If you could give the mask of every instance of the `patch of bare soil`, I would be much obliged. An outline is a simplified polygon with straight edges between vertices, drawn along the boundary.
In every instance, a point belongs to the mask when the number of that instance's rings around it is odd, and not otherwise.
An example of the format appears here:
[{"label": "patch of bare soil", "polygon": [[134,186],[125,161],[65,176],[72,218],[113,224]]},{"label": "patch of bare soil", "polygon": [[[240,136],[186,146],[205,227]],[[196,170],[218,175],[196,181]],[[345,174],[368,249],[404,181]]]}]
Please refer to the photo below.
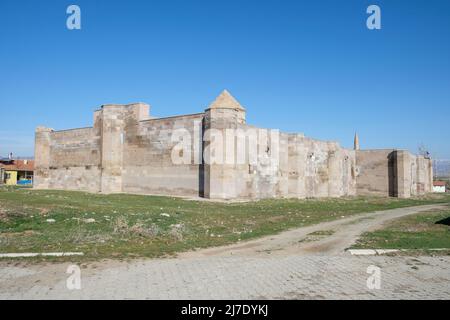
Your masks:
[{"label": "patch of bare soil", "polygon": [[8,237],[25,236],[30,236],[34,235],[39,234],[38,232],[31,230],[24,230],[26,231],[18,232],[6,232],[1,234],[2,237]]}]

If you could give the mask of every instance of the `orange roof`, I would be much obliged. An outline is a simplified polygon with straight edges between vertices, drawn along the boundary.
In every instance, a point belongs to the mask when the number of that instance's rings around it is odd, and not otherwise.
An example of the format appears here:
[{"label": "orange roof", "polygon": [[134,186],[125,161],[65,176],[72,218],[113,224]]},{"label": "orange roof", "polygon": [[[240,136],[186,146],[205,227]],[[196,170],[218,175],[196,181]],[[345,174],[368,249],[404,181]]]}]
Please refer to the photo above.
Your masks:
[{"label": "orange roof", "polygon": [[446,182],[444,181],[434,181],[433,184],[433,186],[446,186]]},{"label": "orange roof", "polygon": [[4,168],[4,170],[17,171],[34,171],[34,160],[13,160],[11,161],[4,161],[0,162],[0,167]]}]

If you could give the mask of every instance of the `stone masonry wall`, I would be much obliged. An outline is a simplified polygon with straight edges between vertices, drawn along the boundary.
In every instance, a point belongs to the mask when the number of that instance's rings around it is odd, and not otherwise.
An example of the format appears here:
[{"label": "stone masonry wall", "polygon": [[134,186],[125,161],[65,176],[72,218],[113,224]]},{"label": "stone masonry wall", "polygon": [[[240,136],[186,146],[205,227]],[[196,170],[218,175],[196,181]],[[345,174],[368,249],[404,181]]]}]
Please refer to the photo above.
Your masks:
[{"label": "stone masonry wall", "polygon": [[356,187],[358,195],[363,195],[396,196],[397,185],[396,178],[397,174],[396,170],[395,150],[391,149],[384,150],[356,150],[356,168],[357,182]]},{"label": "stone masonry wall", "polygon": [[[336,142],[320,141],[296,134],[269,131],[246,124],[246,110],[225,90],[203,113],[163,118],[152,118],[149,112],[150,106],[143,103],[124,105],[105,105],[94,113],[94,127],[60,131],[42,127],[36,128],[35,149],[35,167],[34,188],[62,189],[109,193],[129,193],[198,196],[214,199],[242,199],[336,197],[360,195],[370,195],[408,197],[432,191],[432,160],[412,155],[405,151],[392,149],[380,150],[351,150],[343,148]],[[247,154],[244,159],[237,161],[238,146],[245,146]],[[214,142],[220,138],[224,140],[221,152],[212,149]],[[222,162],[202,160],[216,158],[218,153],[223,155]],[[177,149],[182,141],[188,145],[188,151]],[[249,139],[248,132],[257,132],[256,140]],[[227,136],[230,131],[236,133],[230,140]],[[188,133],[188,141],[183,141],[183,133]],[[257,162],[250,161],[251,155],[256,156]],[[181,163],[174,162],[174,158],[185,160]],[[267,136],[264,143],[259,138]]]},{"label": "stone masonry wall", "polygon": [[398,188],[398,197],[405,198],[412,196],[422,195],[428,192],[432,192],[432,181],[433,177],[431,160],[423,157],[424,156],[416,156],[406,151],[402,151],[396,151],[397,155]]},{"label": "stone masonry wall", "polygon": [[421,156],[416,156],[402,150],[387,149],[385,150],[360,150],[356,151],[357,172],[357,195],[370,195],[391,196],[405,198],[412,196],[422,195],[432,191],[432,161]]},{"label": "stone masonry wall", "polygon": [[[354,151],[341,148],[337,143],[320,141],[304,137],[303,135],[295,134],[280,133],[279,140],[279,161],[271,162],[261,158],[257,165],[252,165],[248,163],[244,165],[225,166],[225,173],[221,176],[222,180],[228,181],[224,190],[223,198],[248,198],[252,199],[285,197],[290,198],[329,197],[351,196],[356,194],[356,184],[354,171],[355,165],[355,155]],[[267,158],[270,158],[270,149],[267,153]]]},{"label": "stone masonry wall", "polygon": [[100,137],[94,135],[93,128],[78,129],[59,131],[44,130],[36,133],[36,154],[35,158],[37,162],[34,183],[35,188],[43,188],[81,190],[96,192],[100,191]]},{"label": "stone masonry wall", "polygon": [[[201,136],[203,113],[197,114],[141,121],[134,130],[127,130],[125,135],[123,175],[123,191],[135,193],[199,196],[203,188],[203,182],[200,161],[194,161],[196,156],[201,160]],[[191,138],[190,145],[194,145],[195,140],[200,148],[191,152],[189,164],[173,164],[172,159],[172,152],[178,141],[173,134],[178,128],[180,133],[187,131]]]}]

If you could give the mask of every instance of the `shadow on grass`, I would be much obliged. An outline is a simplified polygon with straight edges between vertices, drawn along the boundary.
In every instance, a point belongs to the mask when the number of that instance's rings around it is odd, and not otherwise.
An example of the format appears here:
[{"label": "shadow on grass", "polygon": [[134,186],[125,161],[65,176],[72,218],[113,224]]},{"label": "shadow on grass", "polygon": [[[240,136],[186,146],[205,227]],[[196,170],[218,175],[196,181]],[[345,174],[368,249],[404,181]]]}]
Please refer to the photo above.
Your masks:
[{"label": "shadow on grass", "polygon": [[443,225],[450,226],[450,217],[447,217],[447,218],[440,220],[434,223],[437,224]]}]

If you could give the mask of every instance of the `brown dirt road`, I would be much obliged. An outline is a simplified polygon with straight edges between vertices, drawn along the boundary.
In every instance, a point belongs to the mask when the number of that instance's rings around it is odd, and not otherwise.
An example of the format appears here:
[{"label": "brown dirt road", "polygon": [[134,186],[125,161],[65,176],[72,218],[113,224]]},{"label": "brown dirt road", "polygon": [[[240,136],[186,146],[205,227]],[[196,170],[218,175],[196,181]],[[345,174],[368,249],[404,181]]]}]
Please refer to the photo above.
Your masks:
[{"label": "brown dirt road", "polygon": [[290,255],[315,254],[332,255],[341,254],[357,240],[362,233],[375,230],[383,226],[384,223],[390,220],[417,213],[437,209],[448,208],[447,205],[428,205],[402,208],[366,213],[337,220],[286,231],[279,234],[260,238],[236,244],[226,246],[203,249],[196,251],[192,251],[179,254],[178,257],[183,258],[218,256],[244,256],[265,255],[269,254],[274,255]]}]

